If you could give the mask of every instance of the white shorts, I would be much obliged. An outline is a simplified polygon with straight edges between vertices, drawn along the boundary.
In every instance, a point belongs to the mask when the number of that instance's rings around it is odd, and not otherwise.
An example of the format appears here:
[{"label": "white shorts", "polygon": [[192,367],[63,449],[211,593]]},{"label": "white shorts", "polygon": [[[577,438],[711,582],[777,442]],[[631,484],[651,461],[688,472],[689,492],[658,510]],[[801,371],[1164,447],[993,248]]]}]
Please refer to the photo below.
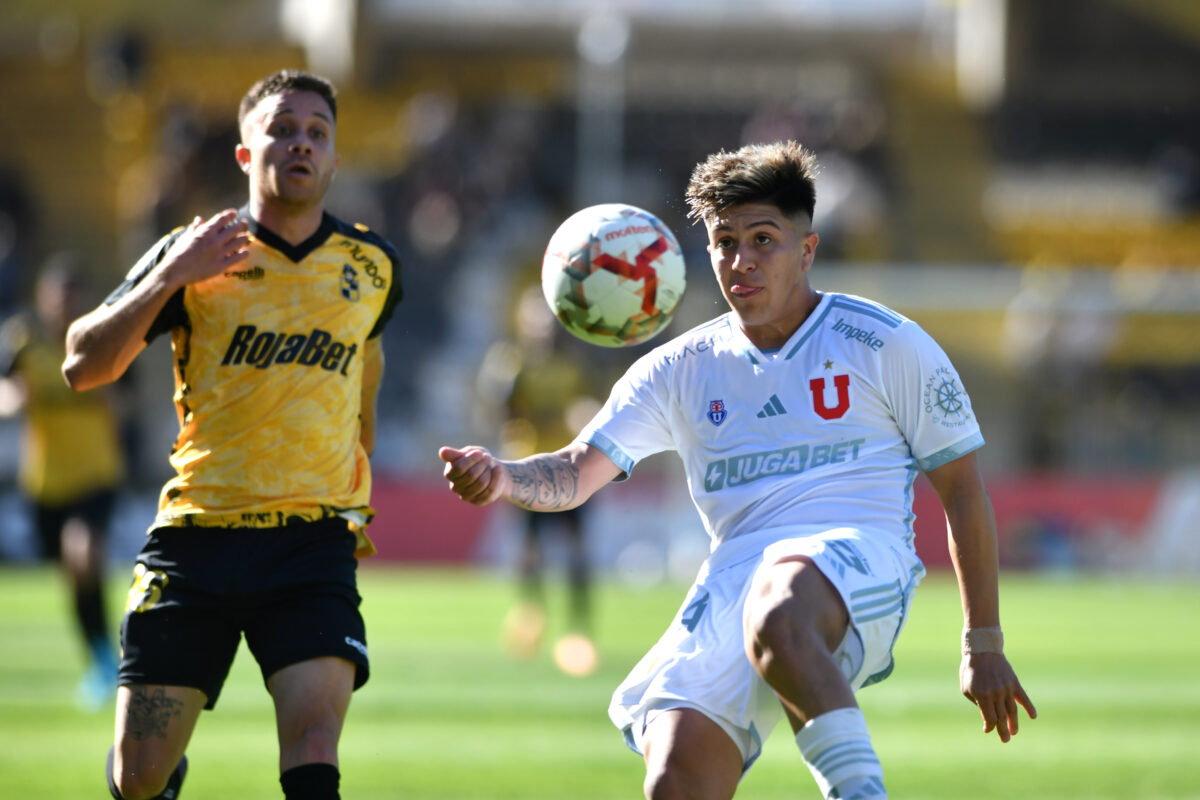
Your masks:
[{"label": "white shorts", "polygon": [[834,655],[854,690],[886,678],[893,667],[892,649],[906,619],[913,591],[926,572],[916,555],[890,536],[848,528],[825,529],[798,536],[796,528],[762,531],[725,542],[707,558],[671,626],[615,691],[608,712],[630,748],[641,755],[644,731],[657,712],[686,707],[700,711],[726,731],[741,751],[746,770],[760,754],[763,742],[782,715],[782,707],[770,686],[758,675],[744,652],[743,614],[746,597],[758,570],[793,555],[808,555],[835,587],[850,613],[851,623],[844,640]]}]

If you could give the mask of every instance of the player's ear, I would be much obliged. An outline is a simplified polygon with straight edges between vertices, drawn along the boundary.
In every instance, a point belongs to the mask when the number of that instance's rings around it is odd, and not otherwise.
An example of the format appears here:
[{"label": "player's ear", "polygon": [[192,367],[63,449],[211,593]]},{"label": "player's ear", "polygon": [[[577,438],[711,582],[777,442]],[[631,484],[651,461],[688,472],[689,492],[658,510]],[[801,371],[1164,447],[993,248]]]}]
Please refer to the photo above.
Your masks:
[{"label": "player's ear", "polygon": [[818,234],[811,231],[804,236],[802,243],[802,253],[803,268],[806,272],[812,265],[819,240]]},{"label": "player's ear", "polygon": [[251,160],[251,151],[243,144],[239,143],[235,148],[235,158],[239,167],[244,173],[248,174]]}]

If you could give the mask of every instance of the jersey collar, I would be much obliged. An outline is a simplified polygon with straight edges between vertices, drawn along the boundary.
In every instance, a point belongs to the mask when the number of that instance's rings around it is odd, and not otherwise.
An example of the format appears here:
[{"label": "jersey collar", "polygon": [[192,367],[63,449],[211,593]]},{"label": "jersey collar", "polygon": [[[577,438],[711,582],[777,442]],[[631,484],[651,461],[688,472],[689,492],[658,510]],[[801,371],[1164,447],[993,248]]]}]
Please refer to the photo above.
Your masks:
[{"label": "jersey collar", "polygon": [[829,310],[833,292],[822,292],[821,298],[803,323],[773,355],[764,355],[746,336],[737,320],[736,314],[729,312],[729,322],[737,338],[739,352],[753,364],[759,365],[776,360],[785,361],[795,356],[803,345],[821,323]]},{"label": "jersey collar", "polygon": [[323,212],[321,223],[316,231],[304,241],[296,245],[291,244],[253,218],[250,214],[248,204],[239,209],[239,217],[248,221],[250,233],[264,244],[276,250],[295,263],[299,263],[326,241],[335,228],[333,219],[327,212]]}]

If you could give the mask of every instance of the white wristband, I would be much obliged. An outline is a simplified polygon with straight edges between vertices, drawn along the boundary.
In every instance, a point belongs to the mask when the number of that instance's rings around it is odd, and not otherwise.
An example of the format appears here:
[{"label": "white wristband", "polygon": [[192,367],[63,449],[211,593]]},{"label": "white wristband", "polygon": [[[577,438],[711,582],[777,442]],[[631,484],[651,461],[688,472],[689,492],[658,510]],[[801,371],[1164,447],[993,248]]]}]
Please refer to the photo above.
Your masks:
[{"label": "white wristband", "polygon": [[962,641],[962,655],[967,655],[981,653],[1003,653],[1003,634],[1000,626],[994,627],[983,627],[963,630]]}]

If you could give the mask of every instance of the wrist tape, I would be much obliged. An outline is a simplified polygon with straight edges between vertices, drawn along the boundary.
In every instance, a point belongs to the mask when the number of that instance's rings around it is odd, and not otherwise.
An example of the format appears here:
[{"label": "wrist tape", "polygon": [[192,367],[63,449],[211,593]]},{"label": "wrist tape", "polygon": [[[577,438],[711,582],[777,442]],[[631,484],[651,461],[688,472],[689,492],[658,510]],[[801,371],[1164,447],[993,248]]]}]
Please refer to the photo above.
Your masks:
[{"label": "wrist tape", "polygon": [[969,628],[963,630],[962,639],[962,655],[967,655],[979,653],[1003,653],[1003,633],[999,626],[993,627]]}]

